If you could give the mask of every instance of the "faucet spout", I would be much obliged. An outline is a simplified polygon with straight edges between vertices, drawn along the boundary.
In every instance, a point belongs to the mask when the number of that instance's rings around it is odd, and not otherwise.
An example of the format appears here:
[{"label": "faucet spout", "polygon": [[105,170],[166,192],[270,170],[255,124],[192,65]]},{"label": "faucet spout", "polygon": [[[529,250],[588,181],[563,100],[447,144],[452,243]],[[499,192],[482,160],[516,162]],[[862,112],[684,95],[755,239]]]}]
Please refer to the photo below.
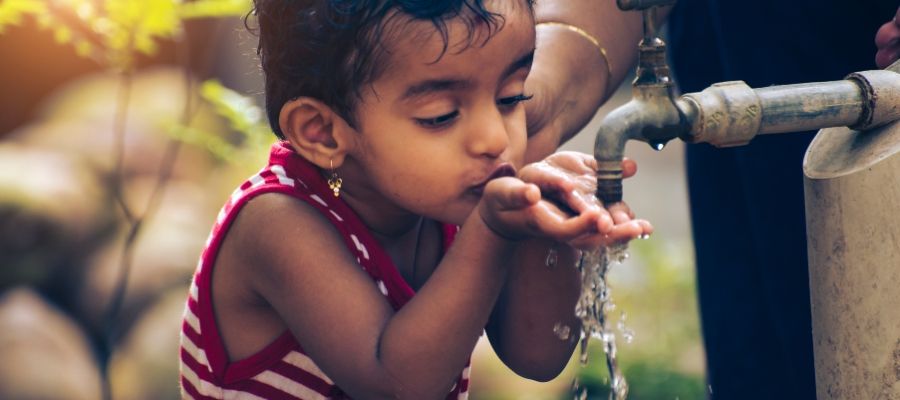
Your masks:
[{"label": "faucet spout", "polygon": [[598,163],[597,196],[606,206],[622,201],[622,166],[625,144],[628,140],[641,140],[659,151],[669,140],[683,135],[688,131],[683,114],[676,102],[673,90],[673,84],[666,61],[665,43],[657,37],[655,22],[656,5],[642,10],[644,14],[644,37],[639,44],[639,53],[638,66],[633,84],[633,100],[614,110],[604,118],[595,140],[594,155]]},{"label": "faucet spout", "polygon": [[597,196],[606,206],[622,201],[622,161],[624,157],[625,144],[629,140],[639,140],[647,143],[656,150],[661,150],[668,141],[682,136],[688,131],[683,114],[679,108],[667,97],[649,96],[651,97],[637,97],[609,113],[603,120],[595,139],[594,155],[598,165],[597,176],[598,181]]}]

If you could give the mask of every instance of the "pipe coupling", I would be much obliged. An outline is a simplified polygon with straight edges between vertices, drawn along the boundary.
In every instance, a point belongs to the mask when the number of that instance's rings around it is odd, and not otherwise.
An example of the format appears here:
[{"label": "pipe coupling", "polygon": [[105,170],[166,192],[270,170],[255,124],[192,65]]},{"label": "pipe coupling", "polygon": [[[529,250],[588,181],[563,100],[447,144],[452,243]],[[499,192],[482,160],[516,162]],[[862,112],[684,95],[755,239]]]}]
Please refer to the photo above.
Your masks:
[{"label": "pipe coupling", "polygon": [[862,110],[859,120],[849,128],[859,131],[865,131],[891,122],[900,118],[900,74],[887,70],[869,70],[850,74],[846,78],[859,86],[863,96]]},{"label": "pipe coupling", "polygon": [[683,95],[682,99],[694,110],[681,110],[686,114],[694,116],[689,133],[683,140],[693,143],[709,143],[717,147],[729,147],[745,145],[759,132],[762,119],[762,111],[759,97],[744,81],[730,81],[714,84],[700,92]]},{"label": "pipe coupling", "polygon": [[623,192],[622,185],[623,173],[621,160],[616,160],[612,161],[598,161],[597,180],[597,186],[596,195],[606,207],[612,204],[622,201]]}]

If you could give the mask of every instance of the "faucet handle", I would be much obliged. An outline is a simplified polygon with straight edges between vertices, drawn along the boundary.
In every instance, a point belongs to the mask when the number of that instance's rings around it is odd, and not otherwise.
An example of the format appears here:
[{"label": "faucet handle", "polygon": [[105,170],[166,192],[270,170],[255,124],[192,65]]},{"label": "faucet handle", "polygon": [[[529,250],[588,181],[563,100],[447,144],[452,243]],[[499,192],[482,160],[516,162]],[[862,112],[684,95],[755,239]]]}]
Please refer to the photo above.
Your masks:
[{"label": "faucet handle", "polygon": [[617,5],[619,9],[623,11],[638,10],[642,10],[657,6],[661,6],[674,5],[676,2],[676,0],[617,0]]}]

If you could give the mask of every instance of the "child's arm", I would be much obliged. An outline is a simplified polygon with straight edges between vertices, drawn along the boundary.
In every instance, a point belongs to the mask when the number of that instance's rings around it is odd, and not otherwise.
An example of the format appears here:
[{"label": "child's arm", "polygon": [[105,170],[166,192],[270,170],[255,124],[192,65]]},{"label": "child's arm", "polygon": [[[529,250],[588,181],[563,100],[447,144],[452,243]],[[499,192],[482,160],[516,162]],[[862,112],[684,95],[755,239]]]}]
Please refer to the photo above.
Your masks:
[{"label": "child's arm", "polygon": [[507,267],[500,261],[511,253],[513,244],[493,234],[477,216],[468,220],[441,264],[413,299],[396,312],[347,250],[341,236],[327,220],[306,204],[281,195],[263,195],[249,203],[239,216],[232,231],[233,243],[240,243],[242,260],[250,289],[271,306],[302,345],[303,349],[338,386],[353,398],[436,399],[445,397],[462,371],[483,328],[507,272]]},{"label": "child's arm", "polygon": [[[538,201],[541,195],[535,187],[513,178],[502,178],[489,183],[478,208],[489,213],[473,212],[463,225],[452,246],[430,278],[413,299],[396,313],[366,273],[362,271],[331,224],[309,206],[292,198],[275,194],[261,196],[245,206],[228,235],[226,244],[233,268],[240,276],[235,294],[243,287],[256,302],[272,309],[303,346],[304,350],[333,381],[352,397],[431,399],[445,396],[466,364],[506,279],[517,242],[506,238],[540,233],[558,240],[580,236],[596,223],[596,215],[585,215],[561,221],[552,219]],[[228,308],[217,306],[217,314],[230,312]],[[228,272],[217,267],[217,274]]]},{"label": "child's arm", "polygon": [[[652,227],[645,221],[633,219],[633,214],[623,202],[612,206],[608,214],[602,212],[598,221],[597,234],[583,236],[566,244],[544,239],[535,239],[522,242],[517,248],[512,269],[487,328],[488,336],[499,357],[515,372],[530,379],[549,380],[558,375],[569,359],[579,336],[580,322],[574,315],[574,307],[580,292],[580,277],[575,265],[577,252],[569,244],[584,249],[591,249],[600,245],[631,240],[639,235],[652,233]],[[542,182],[550,197],[557,187],[567,192],[573,190],[583,195],[591,196],[593,192],[594,172],[594,159],[584,154],[565,152],[556,154],[543,163],[544,168],[523,169],[523,178],[532,181]],[[633,175],[636,169],[634,162],[626,161],[623,166],[627,177]],[[563,340],[554,330],[556,325],[569,331],[567,340]],[[552,248],[556,256],[555,266],[547,266],[547,257]],[[580,212],[588,211],[589,207],[585,206]],[[536,173],[542,176],[527,176]]]}]

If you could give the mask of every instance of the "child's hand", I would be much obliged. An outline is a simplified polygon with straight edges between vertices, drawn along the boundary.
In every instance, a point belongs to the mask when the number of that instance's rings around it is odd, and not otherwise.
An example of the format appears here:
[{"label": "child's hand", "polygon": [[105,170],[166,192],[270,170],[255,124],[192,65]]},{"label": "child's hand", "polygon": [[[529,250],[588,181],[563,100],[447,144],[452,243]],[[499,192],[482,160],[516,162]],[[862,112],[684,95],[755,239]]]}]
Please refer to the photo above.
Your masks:
[{"label": "child's hand", "polygon": [[[589,155],[573,152],[558,152],[540,162],[528,165],[519,172],[518,178],[502,178],[493,180],[487,185],[478,211],[486,224],[498,234],[509,239],[519,239],[530,236],[551,238],[584,249],[629,240],[652,233],[653,228],[647,221],[635,219],[627,205],[623,203],[613,204],[607,211],[594,195],[596,184],[596,161]],[[636,164],[626,159],[623,163],[624,177],[632,176],[636,171]]]}]

